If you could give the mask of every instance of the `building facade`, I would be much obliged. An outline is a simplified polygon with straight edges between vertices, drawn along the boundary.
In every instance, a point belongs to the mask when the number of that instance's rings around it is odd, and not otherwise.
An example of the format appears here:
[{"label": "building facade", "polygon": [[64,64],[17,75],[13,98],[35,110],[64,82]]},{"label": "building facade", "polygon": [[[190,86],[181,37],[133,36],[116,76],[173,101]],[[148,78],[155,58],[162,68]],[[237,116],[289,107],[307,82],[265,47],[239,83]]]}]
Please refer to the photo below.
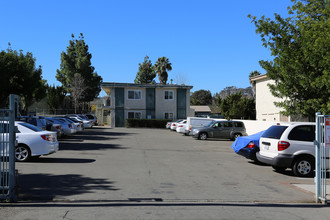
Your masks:
[{"label": "building facade", "polygon": [[159,84],[141,84],[104,82],[106,83],[102,83],[102,88],[110,98],[109,106],[104,106],[104,108],[110,110],[110,123],[111,127],[124,127],[125,125],[126,119],[130,118],[141,119],[163,119],[174,120],[188,117],[190,113],[190,90],[192,86],[179,85],[165,84],[167,85]]},{"label": "building facade", "polygon": [[282,99],[273,96],[269,89],[268,84],[274,84],[274,80],[269,79],[266,74],[262,74],[251,78],[251,81],[254,82],[255,86],[256,98],[256,120],[261,121],[277,121],[288,122],[290,121],[290,117],[285,116],[279,112],[285,110],[276,106],[275,106],[274,102],[282,101]]}]

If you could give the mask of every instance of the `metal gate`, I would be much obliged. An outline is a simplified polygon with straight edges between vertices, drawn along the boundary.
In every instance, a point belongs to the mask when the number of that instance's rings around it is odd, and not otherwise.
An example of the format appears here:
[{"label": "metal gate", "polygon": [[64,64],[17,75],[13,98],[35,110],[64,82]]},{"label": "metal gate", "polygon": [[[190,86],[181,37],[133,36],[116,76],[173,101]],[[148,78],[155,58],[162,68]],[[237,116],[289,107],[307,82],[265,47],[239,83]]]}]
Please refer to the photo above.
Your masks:
[{"label": "metal gate", "polygon": [[330,189],[327,189],[327,170],[329,169],[330,149],[330,115],[321,115],[320,113],[316,113],[316,125],[315,154],[316,158],[315,171],[315,179],[316,187],[315,189],[316,195],[315,195],[317,203],[328,203],[327,195],[329,195]]},{"label": "metal gate", "polygon": [[12,202],[16,201],[16,195],[15,191],[16,187],[15,158],[15,144],[16,140],[15,133],[15,116],[17,112],[18,104],[18,95],[10,95],[10,109],[0,109],[0,200],[6,200]]}]

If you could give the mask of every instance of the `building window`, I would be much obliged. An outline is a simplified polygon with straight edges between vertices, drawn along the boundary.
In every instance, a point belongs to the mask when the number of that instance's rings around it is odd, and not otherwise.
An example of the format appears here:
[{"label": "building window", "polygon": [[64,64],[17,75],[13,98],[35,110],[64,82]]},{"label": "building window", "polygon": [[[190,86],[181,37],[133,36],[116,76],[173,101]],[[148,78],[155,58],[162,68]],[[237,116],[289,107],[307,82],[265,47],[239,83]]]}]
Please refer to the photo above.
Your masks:
[{"label": "building window", "polygon": [[174,98],[174,92],[172,91],[165,91],[165,97],[164,95],[165,100],[173,100]]},{"label": "building window", "polygon": [[164,119],[169,119],[173,120],[173,113],[164,113]]},{"label": "building window", "polygon": [[128,112],[128,117],[126,118],[131,119],[141,119],[141,114],[142,116],[141,112]]},{"label": "building window", "polygon": [[128,93],[128,99],[133,100],[140,100],[142,96],[141,93],[141,91],[139,90],[129,90]]}]

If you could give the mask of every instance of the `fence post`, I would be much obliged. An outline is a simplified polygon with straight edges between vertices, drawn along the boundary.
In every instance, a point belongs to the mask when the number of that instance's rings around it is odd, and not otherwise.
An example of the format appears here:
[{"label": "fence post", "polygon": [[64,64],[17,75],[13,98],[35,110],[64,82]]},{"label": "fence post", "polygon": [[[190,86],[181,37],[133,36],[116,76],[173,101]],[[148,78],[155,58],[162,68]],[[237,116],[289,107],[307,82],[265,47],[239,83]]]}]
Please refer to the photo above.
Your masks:
[{"label": "fence post", "polygon": [[316,136],[315,143],[315,164],[316,162],[315,167],[315,197],[316,203],[319,203],[320,201],[320,194],[321,182],[320,175],[321,171],[320,166],[320,142],[319,144],[320,138],[320,127],[319,125],[320,121],[320,117],[321,113],[317,111],[316,116],[316,131],[315,138]]},{"label": "fence post", "polygon": [[12,202],[16,201],[15,188],[15,145],[16,141],[15,124],[16,114],[18,113],[17,108],[18,110],[18,96],[16,95],[10,94],[10,105],[9,126],[9,194],[9,201]]}]

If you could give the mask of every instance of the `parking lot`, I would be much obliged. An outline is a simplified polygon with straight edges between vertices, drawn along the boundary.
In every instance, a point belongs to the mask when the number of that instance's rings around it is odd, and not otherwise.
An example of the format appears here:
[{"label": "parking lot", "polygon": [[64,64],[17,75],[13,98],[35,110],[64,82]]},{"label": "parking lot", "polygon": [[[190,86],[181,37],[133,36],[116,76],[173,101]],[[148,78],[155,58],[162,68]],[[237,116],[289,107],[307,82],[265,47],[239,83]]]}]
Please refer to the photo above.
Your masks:
[{"label": "parking lot", "polygon": [[277,173],[269,166],[256,164],[234,153],[230,146],[233,141],[225,140],[213,140],[201,141],[164,129],[138,129],[96,127],[60,140],[60,149],[57,153],[27,162],[17,163],[16,167],[19,172],[19,201],[80,202],[94,202],[98,201],[109,202],[123,201],[136,202],[178,202],[213,203],[221,202],[302,203],[314,203],[314,194],[298,186],[305,184],[313,185],[313,178],[296,178],[289,169],[283,173]]}]

